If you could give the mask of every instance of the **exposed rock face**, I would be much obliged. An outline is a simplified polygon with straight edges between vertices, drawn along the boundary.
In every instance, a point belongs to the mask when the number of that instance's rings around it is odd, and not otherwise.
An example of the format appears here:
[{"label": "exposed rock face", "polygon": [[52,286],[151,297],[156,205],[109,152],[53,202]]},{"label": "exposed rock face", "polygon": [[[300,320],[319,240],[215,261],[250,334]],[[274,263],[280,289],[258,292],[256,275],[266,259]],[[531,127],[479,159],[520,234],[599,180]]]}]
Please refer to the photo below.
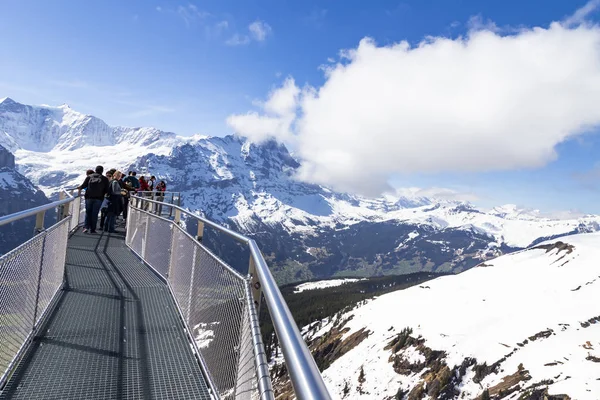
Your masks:
[{"label": "exposed rock face", "polygon": [[0,168],[5,168],[14,169],[15,167],[15,159],[13,154],[8,151],[8,150],[1,146],[0,147]]},{"label": "exposed rock face", "polygon": [[[15,160],[13,155],[7,150],[0,145],[0,216],[6,215],[48,203],[46,196],[40,191],[24,176],[19,173],[15,168]],[[0,227],[0,254],[3,254],[11,250],[28,239],[32,237],[35,217],[31,217],[26,219]],[[53,217],[49,212],[47,222]]]}]

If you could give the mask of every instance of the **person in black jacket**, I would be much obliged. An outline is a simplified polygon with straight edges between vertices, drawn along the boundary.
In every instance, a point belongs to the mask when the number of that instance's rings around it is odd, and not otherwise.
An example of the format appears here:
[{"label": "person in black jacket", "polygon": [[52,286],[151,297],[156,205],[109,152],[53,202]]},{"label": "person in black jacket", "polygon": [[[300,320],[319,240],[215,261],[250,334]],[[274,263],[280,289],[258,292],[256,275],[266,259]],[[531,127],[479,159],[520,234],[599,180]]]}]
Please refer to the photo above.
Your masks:
[{"label": "person in black jacket", "polygon": [[102,166],[97,166],[94,173],[86,177],[83,183],[78,188],[79,192],[78,195],[80,195],[82,189],[86,189],[85,195],[86,217],[86,226],[84,228],[84,233],[88,232],[94,234],[96,231],[98,216],[102,202],[109,188],[109,182],[107,178],[102,175],[104,170]]},{"label": "person in black jacket", "polygon": [[115,227],[116,217],[121,213],[123,205],[122,201],[121,188],[119,181],[121,177],[121,171],[115,171],[112,175],[109,185],[108,194],[108,203],[106,219],[103,228],[105,232],[115,233]]}]

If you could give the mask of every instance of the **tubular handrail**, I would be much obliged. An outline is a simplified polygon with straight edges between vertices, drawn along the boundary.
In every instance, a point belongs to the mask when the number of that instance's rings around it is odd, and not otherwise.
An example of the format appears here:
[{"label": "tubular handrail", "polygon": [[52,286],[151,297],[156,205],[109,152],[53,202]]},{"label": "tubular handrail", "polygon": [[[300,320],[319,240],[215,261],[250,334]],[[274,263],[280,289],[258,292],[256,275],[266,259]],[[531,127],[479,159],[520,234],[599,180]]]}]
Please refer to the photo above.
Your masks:
[{"label": "tubular handrail", "polygon": [[331,399],[318,368],[278,287],[255,241],[239,233],[193,213],[177,205],[164,203],[141,196],[136,196],[139,200],[174,208],[180,212],[203,223],[231,237],[248,246],[255,268],[257,277],[264,295],[268,310],[272,320],[284,357],[297,398],[303,400],[321,399],[326,400]]},{"label": "tubular handrail", "polygon": [[166,207],[172,207],[189,216],[196,219],[204,224],[222,232],[232,237],[241,243],[247,245],[251,239],[241,234],[214,222],[201,216],[199,216],[179,206],[147,198],[141,196],[136,196],[136,198],[139,197],[140,200],[149,202],[154,203],[158,205],[162,205]]},{"label": "tubular handrail", "polygon": [[56,201],[40,206],[0,217],[0,226],[26,218],[32,216],[36,215],[42,212],[48,211],[52,209],[71,202],[76,198],[69,194],[70,193],[65,192],[69,197],[65,199]]},{"label": "tubular handrail", "polygon": [[264,296],[286,363],[296,396],[300,399],[331,399],[320,372],[311,354],[275,281],[255,241],[251,238],[248,244],[254,261],[258,277]]}]

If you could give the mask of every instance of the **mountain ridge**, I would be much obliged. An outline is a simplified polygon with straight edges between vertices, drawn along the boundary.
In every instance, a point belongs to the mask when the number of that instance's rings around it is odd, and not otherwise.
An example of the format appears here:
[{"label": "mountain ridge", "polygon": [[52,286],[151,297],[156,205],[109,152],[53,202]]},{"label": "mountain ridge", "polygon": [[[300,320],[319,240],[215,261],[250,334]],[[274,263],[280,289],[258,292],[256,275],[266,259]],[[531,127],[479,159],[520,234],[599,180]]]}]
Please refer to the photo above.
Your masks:
[{"label": "mountain ridge", "polygon": [[[0,106],[0,144],[10,142],[16,149],[15,154],[21,172],[48,194],[56,193],[59,187],[78,185],[83,179],[85,170],[98,164],[128,170],[150,173],[166,181],[168,190],[182,191],[183,205],[193,211],[239,230],[259,241],[280,283],[335,276],[371,276],[421,271],[460,272],[494,256],[525,247],[538,240],[559,235],[600,230],[600,217],[592,216],[564,219],[554,219],[512,206],[504,206],[487,211],[465,202],[424,197],[404,192],[373,199],[334,191],[326,187],[296,180],[296,172],[302,162],[294,158],[284,145],[271,140],[257,144],[237,136],[213,137],[205,136],[181,137],[151,128],[128,128],[110,127],[98,118],[78,113],[67,107],[27,106],[6,99]],[[34,147],[37,140],[44,146]]]}]

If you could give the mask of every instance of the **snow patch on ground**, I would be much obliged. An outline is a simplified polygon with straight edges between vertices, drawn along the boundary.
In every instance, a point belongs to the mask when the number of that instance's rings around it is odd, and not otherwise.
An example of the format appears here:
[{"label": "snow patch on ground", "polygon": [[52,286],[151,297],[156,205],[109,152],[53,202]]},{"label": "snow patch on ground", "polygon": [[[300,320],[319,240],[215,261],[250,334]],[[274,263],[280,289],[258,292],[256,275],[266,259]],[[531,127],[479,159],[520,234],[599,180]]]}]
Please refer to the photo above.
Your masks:
[{"label": "snow patch on ground", "polygon": [[294,293],[299,293],[304,291],[311,290],[321,289],[333,287],[340,286],[344,284],[366,280],[365,278],[361,279],[349,278],[339,279],[325,280],[313,282],[309,282],[301,284],[295,287]]},{"label": "snow patch on ground", "polygon": [[221,323],[219,321],[209,323],[201,323],[195,326],[194,327],[194,336],[196,344],[199,349],[204,349],[209,347],[215,337],[214,328]]}]

